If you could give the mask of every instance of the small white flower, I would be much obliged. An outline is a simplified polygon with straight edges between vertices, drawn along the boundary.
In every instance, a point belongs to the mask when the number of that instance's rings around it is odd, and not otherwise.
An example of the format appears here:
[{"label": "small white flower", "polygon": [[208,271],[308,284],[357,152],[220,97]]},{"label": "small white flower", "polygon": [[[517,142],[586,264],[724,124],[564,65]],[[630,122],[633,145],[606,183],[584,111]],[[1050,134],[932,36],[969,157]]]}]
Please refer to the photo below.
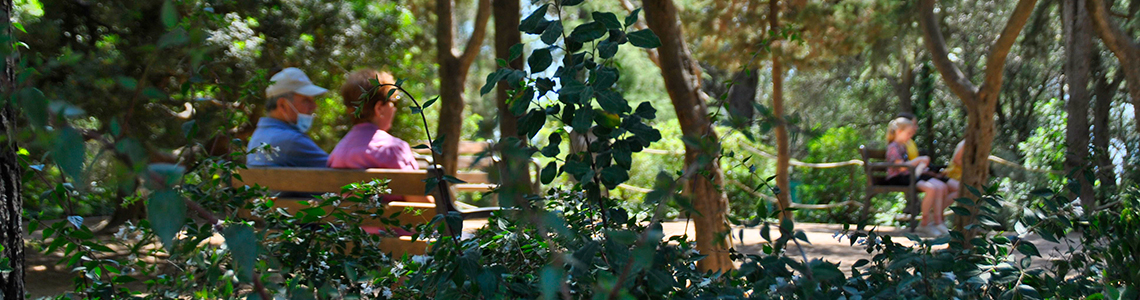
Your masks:
[{"label": "small white flower", "polygon": [[363,285],[362,292],[364,294],[372,294],[373,292],[373,287],[370,285],[365,285],[364,287]]},{"label": "small white flower", "polygon": [[412,261],[417,263],[421,265],[426,264],[429,258],[428,256],[422,255],[415,255],[411,257]]},{"label": "small white flower", "polygon": [[383,287],[382,295],[386,298],[391,298],[393,295],[392,291],[387,287]]},{"label": "small white flower", "polygon": [[329,265],[324,261],[321,261],[320,263],[320,267],[324,269],[329,269]]}]

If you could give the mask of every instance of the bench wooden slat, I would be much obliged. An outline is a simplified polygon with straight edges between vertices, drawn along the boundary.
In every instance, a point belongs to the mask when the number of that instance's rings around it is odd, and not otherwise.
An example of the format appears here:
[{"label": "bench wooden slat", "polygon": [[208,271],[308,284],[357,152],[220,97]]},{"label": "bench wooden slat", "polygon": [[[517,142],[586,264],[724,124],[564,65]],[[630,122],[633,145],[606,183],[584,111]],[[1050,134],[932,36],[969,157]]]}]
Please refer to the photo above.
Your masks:
[{"label": "bench wooden slat", "polygon": [[498,186],[494,184],[480,183],[466,183],[464,184],[455,184],[453,185],[458,192],[488,192],[492,190]]},{"label": "bench wooden slat", "polygon": [[238,173],[242,179],[233,181],[233,186],[242,186],[248,183],[254,183],[275,191],[318,192],[323,193],[328,192],[339,193],[342,186],[352,183],[368,181],[379,178],[385,178],[391,180],[388,186],[394,195],[424,195],[424,181],[428,176],[426,170],[367,169],[361,170],[310,168],[251,168],[240,170]]},{"label": "bench wooden slat", "polygon": [[[387,204],[384,208],[383,216],[388,216],[398,211],[403,212],[395,218],[402,224],[421,224],[429,222],[436,214],[436,208],[434,203],[410,202],[394,201]],[[277,198],[273,200],[273,207],[283,209],[290,214],[295,214],[302,210],[310,208],[319,200],[311,199]],[[376,219],[364,218],[359,225],[361,226],[384,227],[389,226]],[[352,202],[342,201],[339,207],[346,209],[357,209]],[[248,211],[243,210],[239,212],[240,216],[244,218],[257,219],[251,215]],[[325,222],[334,220],[334,216],[326,215],[320,221]],[[308,201],[313,202],[310,204],[303,204],[302,201]]]},{"label": "bench wooden slat", "polygon": [[[429,176],[425,170],[368,169],[362,170],[310,168],[250,168],[239,172],[241,179],[233,182],[234,187],[246,185],[246,182],[255,183],[274,191],[317,192],[323,193],[328,192],[339,193],[344,185],[355,182],[367,181],[378,178],[386,178],[391,180],[388,187],[393,195],[424,195],[425,181]],[[488,191],[487,187],[494,187],[489,182],[489,175],[484,172],[458,172],[456,178],[473,184],[465,187],[471,191]]]},{"label": "bench wooden slat", "polygon": [[[470,155],[475,154],[486,151],[490,146],[489,142],[461,141],[460,141],[458,149],[458,154],[463,155]],[[430,154],[432,149],[413,149],[414,152],[421,154]],[[425,141],[423,144],[427,144]]]},{"label": "bench wooden slat", "polygon": [[[235,179],[231,184],[236,187],[247,185],[259,185],[274,191],[333,193],[341,193],[341,187],[356,182],[365,182],[376,179],[390,179],[388,186],[392,195],[424,195],[426,179],[433,176],[426,170],[366,169],[340,169],[306,168],[273,167],[271,168],[254,168],[238,170]],[[469,191],[489,191],[494,185],[487,183],[487,174],[483,172],[459,172],[456,177],[467,182],[484,182],[479,184],[467,184],[462,187]],[[436,211],[457,211],[469,219],[476,216],[466,214],[466,209],[458,209],[453,202],[436,202]],[[447,199],[456,200],[456,185],[445,182]],[[438,188],[432,192],[436,199],[444,199]]]}]

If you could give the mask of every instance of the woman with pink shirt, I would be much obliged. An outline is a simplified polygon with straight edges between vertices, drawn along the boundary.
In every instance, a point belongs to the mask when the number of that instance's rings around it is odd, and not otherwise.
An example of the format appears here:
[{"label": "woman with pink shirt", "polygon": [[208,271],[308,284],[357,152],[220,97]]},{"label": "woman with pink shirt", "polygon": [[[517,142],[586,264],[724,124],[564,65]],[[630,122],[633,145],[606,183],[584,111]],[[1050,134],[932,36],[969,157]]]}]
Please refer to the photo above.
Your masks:
[{"label": "woman with pink shirt", "polygon": [[[384,84],[396,84],[391,74],[370,69],[365,69],[351,72],[340,90],[343,101],[355,124],[329,155],[327,166],[331,168],[352,169],[380,168],[393,169],[415,170],[419,168],[408,143],[387,133],[394,119],[397,109],[396,104],[399,97],[394,94],[389,98],[389,92],[394,86]],[[430,202],[430,198],[422,197],[404,197],[403,201]],[[389,201],[398,200],[391,197],[384,197]],[[380,86],[372,85],[375,80]]]}]

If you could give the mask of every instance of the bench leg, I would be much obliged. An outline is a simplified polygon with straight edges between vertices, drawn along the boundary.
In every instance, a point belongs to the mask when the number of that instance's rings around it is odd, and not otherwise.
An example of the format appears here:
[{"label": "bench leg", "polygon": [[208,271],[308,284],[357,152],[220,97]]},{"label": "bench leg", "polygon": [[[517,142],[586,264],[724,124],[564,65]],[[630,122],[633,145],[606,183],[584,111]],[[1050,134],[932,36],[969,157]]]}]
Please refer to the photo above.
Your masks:
[{"label": "bench leg", "polygon": [[871,199],[873,198],[874,194],[867,193],[864,198],[863,205],[858,222],[857,230],[863,230],[864,225],[869,221],[869,214],[871,206]]},{"label": "bench leg", "polygon": [[920,216],[921,212],[921,207],[922,203],[917,197],[917,193],[911,193],[907,195],[908,207],[907,213],[911,214],[911,219],[909,223],[909,232],[915,232],[919,221],[918,217]]}]

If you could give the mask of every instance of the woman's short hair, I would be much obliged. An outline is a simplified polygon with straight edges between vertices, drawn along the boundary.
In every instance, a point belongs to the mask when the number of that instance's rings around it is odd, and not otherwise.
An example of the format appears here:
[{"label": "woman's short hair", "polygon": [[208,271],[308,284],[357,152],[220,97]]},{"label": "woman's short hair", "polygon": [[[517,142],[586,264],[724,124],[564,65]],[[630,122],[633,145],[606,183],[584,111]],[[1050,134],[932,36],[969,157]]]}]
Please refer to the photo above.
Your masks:
[{"label": "woman's short hair", "polygon": [[395,89],[395,81],[392,75],[386,72],[382,72],[372,69],[363,69],[352,72],[348,75],[345,83],[341,86],[340,91],[344,104],[353,117],[354,123],[370,122],[374,114],[374,106],[380,104],[386,104],[399,98],[394,93],[391,98],[388,97],[390,91]]}]

